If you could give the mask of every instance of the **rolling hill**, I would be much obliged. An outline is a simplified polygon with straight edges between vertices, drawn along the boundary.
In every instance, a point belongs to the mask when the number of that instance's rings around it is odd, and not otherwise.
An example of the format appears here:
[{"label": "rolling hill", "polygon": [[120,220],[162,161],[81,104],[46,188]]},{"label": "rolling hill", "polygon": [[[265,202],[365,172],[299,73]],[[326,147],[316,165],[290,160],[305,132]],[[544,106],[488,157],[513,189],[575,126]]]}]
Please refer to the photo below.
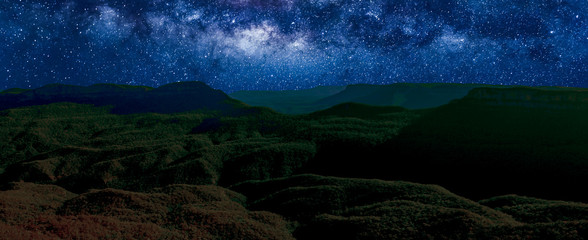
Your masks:
[{"label": "rolling hill", "polygon": [[[0,95],[2,101],[16,100],[0,110],[0,150],[0,237],[43,239],[143,239],[147,238],[168,239],[326,239],[584,239],[588,237],[588,197],[582,184],[588,181],[588,114],[586,90],[564,88],[488,87],[474,88],[463,97],[438,107],[416,110],[395,106],[377,106],[347,102],[308,114],[294,115],[282,114],[267,108],[250,107],[200,83],[184,83],[152,88],[115,85],[96,85],[88,87],[53,85],[34,90],[11,90]],[[428,92],[440,91],[439,96],[452,95],[432,84]],[[329,99],[316,93],[313,101]]]}]

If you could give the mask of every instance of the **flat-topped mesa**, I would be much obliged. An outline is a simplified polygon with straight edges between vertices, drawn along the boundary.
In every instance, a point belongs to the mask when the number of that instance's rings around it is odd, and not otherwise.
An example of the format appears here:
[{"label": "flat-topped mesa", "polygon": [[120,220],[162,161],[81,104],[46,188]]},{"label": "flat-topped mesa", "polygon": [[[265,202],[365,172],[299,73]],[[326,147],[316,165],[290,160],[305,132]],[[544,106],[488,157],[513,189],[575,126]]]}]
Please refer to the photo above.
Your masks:
[{"label": "flat-topped mesa", "polygon": [[153,88],[141,86],[135,86],[108,84],[98,84],[87,87],[57,84],[52,84],[36,89],[13,94],[0,94],[0,110],[12,108],[63,102],[70,102],[82,104],[90,104],[98,106],[113,106],[112,113],[125,114],[150,112],[157,113],[171,113],[198,110],[202,109],[228,111],[234,108],[234,103],[230,102],[230,97],[221,91],[213,89],[202,82],[181,82],[164,85],[158,88]]},{"label": "flat-topped mesa", "polygon": [[[202,82],[196,81],[193,81],[189,82],[177,82],[164,85],[161,86],[155,89],[157,91],[187,91],[202,90],[204,89],[209,90],[213,89],[209,87],[209,86]],[[215,90],[221,92],[223,91],[217,90]]]},{"label": "flat-topped mesa", "polygon": [[460,101],[474,102],[480,104],[494,106],[515,106],[529,108],[567,109],[588,109],[588,89],[568,88],[542,88],[520,87],[514,88],[477,88],[470,91],[467,96]]}]

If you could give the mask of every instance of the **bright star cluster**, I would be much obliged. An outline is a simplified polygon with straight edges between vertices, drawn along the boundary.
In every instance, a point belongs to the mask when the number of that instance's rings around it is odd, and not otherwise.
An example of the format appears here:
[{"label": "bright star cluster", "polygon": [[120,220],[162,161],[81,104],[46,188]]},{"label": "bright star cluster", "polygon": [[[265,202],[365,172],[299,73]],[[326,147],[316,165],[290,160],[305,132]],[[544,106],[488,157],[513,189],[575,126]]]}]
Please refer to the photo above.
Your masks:
[{"label": "bright star cluster", "polygon": [[568,86],[588,87],[588,1],[582,0],[287,0],[86,0],[66,1],[3,0],[0,6],[0,88],[32,88],[51,83],[86,85],[97,83],[111,83],[156,86],[179,81],[202,81],[215,88],[228,92],[239,90],[275,90],[308,88],[320,85],[375,84],[388,84],[400,82],[430,82]]}]

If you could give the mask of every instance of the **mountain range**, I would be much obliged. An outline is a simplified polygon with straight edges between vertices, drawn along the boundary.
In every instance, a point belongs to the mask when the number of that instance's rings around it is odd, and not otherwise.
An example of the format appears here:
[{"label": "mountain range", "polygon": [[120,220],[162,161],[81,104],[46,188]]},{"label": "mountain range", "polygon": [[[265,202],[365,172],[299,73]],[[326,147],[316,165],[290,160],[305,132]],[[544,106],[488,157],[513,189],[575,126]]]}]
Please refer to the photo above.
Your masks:
[{"label": "mountain range", "polygon": [[[575,88],[425,84],[400,84],[385,86],[360,85],[280,92],[239,92],[227,95],[200,82],[186,82],[167,85],[156,88],[102,84],[85,87],[61,85],[50,85],[34,90],[11,89],[0,92],[0,144],[0,235],[8,239],[426,239],[588,239],[588,195],[583,189],[588,177],[588,90]],[[251,99],[243,102],[232,98],[237,95]]]},{"label": "mountain range", "polygon": [[459,99],[465,97],[471,89],[483,87],[502,88],[506,86],[471,84],[453,84],[431,83],[427,84],[409,83],[399,83],[390,85],[370,85],[364,84],[344,86],[326,86],[313,88],[313,89],[291,91],[240,91],[229,94],[233,98],[242,101],[252,106],[262,106],[271,108],[279,112],[289,114],[304,114],[326,109],[341,103],[351,102],[377,106],[398,106],[410,109],[421,109],[437,107],[448,103],[452,100]]},{"label": "mountain range", "polygon": [[221,91],[213,89],[201,82],[179,82],[162,86],[157,88],[108,84],[98,84],[86,87],[58,84],[51,84],[34,90],[10,89],[0,93],[0,110],[18,107],[40,105],[61,102],[69,102],[81,104],[91,104],[97,106],[112,106],[112,113],[125,114],[150,112],[159,113],[170,113],[204,109],[212,109],[221,111],[232,110],[238,104]]}]

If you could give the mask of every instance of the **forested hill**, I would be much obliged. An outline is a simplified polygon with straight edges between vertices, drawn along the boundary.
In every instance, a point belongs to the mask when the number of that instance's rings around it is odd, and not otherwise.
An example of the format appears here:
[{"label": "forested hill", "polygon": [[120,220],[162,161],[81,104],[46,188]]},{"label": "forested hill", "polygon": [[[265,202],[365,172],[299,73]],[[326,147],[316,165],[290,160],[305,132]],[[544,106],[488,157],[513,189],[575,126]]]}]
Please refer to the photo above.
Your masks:
[{"label": "forested hill", "polygon": [[588,239],[588,204],[588,194],[584,190],[588,178],[588,117],[581,89],[513,88],[497,89],[475,88],[464,97],[435,108],[416,110],[395,106],[377,106],[348,102],[309,114],[287,115],[265,108],[250,107],[200,83],[179,83],[156,88],[104,85],[85,87],[54,85],[35,90],[12,89],[2,93],[1,99],[15,98],[23,107],[0,110],[0,238],[15,239],[380,239]]}]

